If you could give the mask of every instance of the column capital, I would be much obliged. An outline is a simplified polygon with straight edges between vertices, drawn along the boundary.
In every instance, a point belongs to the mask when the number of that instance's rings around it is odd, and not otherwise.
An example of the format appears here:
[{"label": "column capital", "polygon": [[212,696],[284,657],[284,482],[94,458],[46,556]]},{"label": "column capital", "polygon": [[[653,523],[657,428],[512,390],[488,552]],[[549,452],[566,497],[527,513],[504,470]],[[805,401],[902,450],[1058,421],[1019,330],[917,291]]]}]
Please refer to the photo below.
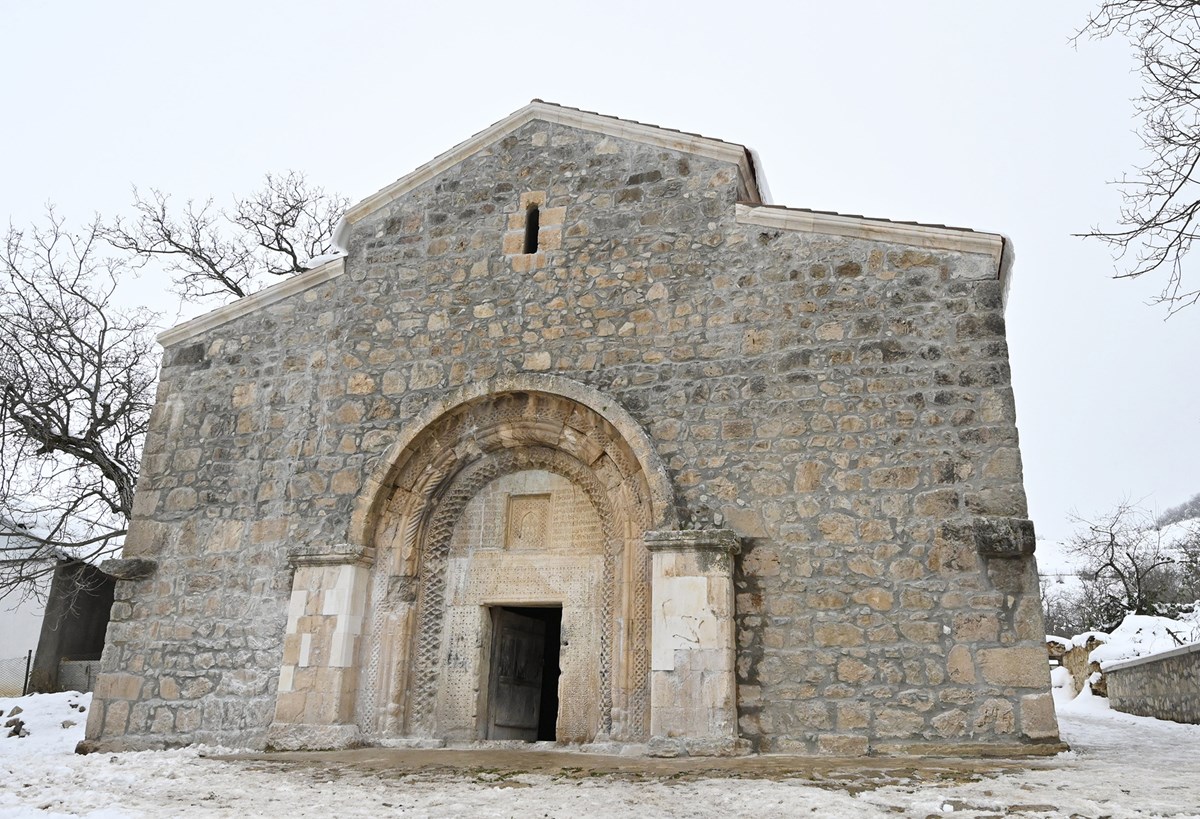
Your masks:
[{"label": "column capital", "polygon": [[652,552],[667,551],[685,552],[690,551],[719,551],[734,555],[739,554],[741,549],[739,539],[732,529],[711,529],[709,530],[661,530],[644,532],[643,541],[647,549]]},{"label": "column capital", "polygon": [[368,566],[374,564],[375,548],[347,543],[310,545],[292,547],[288,552],[288,561],[293,566],[345,565]]}]

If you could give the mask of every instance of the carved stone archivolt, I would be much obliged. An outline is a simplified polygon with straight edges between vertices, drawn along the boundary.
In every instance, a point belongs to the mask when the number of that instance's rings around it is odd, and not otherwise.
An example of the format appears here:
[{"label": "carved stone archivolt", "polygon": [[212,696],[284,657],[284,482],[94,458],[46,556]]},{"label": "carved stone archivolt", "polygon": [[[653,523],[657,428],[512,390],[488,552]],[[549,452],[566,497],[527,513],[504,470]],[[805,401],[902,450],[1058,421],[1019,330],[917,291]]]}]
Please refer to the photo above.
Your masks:
[{"label": "carved stone archivolt", "polygon": [[[446,579],[467,583],[470,572],[449,559],[452,539],[468,504],[490,485],[506,476],[533,471],[548,473],[586,498],[602,541],[588,566],[597,566],[595,656],[599,709],[593,735],[574,739],[644,740],[649,735],[650,623],[650,559],[641,538],[644,530],[669,528],[675,523],[666,475],[638,424],[601,394],[571,382],[546,384],[558,391],[509,389],[471,398],[426,421],[420,431],[407,430],[371,480],[372,493],[357,508],[351,538],[376,551],[364,639],[357,713],[358,723],[367,737],[445,737],[460,715],[444,714],[449,698],[438,693],[448,664],[462,651],[478,651],[478,645],[450,646],[451,637],[462,642],[454,618],[478,617],[468,609],[452,608]],[[498,541],[533,555],[552,513],[545,494],[514,494],[495,521]],[[504,603],[526,599],[521,589],[513,587]],[[578,579],[584,561],[563,576]],[[507,583],[520,585],[521,573],[514,569]],[[470,599],[478,612],[490,601]],[[553,553],[556,561],[572,559],[560,550]],[[575,601],[560,601],[566,611]],[[513,509],[522,516],[509,522]]]}]

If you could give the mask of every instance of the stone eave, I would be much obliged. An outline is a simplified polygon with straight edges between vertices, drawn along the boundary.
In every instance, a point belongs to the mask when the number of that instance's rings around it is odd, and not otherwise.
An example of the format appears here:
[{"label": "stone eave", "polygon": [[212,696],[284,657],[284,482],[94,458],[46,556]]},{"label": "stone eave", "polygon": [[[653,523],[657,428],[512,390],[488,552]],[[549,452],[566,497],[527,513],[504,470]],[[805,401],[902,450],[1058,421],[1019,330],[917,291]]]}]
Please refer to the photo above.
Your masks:
[{"label": "stone eave", "polygon": [[780,229],[907,245],[919,248],[990,256],[995,267],[997,280],[1003,281],[1006,293],[1013,252],[1010,241],[1000,234],[974,231],[969,229],[898,222],[887,220],[741,202],[736,205],[737,223]]},{"label": "stone eave", "polygon": [[741,175],[739,197],[752,202],[762,201],[753,164],[748,150],[743,146],[710,138],[534,100],[528,105],[430,161],[350,208],[343,218],[348,224],[353,224],[411,190],[429,181],[466,158],[532,121],[543,121],[736,164]]},{"label": "stone eave", "polygon": [[279,283],[168,329],[157,335],[157,342],[165,348],[200,334],[267,306],[327,282],[344,272],[344,257],[340,257],[300,274],[295,275]]}]

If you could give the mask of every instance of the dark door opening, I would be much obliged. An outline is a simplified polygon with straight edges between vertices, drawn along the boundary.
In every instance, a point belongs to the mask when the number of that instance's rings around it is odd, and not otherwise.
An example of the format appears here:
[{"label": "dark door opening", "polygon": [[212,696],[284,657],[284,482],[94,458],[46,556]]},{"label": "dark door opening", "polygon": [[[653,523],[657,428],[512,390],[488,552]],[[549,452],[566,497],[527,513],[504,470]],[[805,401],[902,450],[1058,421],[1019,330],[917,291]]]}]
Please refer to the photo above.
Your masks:
[{"label": "dark door opening", "polygon": [[486,735],[487,739],[555,740],[558,708],[559,658],[562,616],[562,607],[493,607],[491,611],[493,621]]}]

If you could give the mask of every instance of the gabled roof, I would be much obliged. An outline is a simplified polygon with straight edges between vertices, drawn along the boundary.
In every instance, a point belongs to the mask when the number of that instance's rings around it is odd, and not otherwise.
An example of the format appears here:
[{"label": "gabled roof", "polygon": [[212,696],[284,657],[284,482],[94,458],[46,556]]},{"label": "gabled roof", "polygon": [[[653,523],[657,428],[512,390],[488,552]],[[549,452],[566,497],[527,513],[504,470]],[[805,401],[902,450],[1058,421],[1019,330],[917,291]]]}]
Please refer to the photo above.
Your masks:
[{"label": "gabled roof", "polygon": [[[744,146],[709,137],[536,100],[428,162],[350,208],[339,222],[332,241],[344,252],[349,226],[533,120],[544,121],[736,164],[739,169],[737,222],[765,227],[898,243],[919,247],[990,255],[997,268],[997,277],[1007,289],[1013,253],[1011,242],[1000,235],[938,225],[894,221],[772,205],[755,153]],[[345,257],[328,256],[314,268],[160,333],[158,342],[167,347],[338,277],[345,272]]]},{"label": "gabled roof", "polygon": [[345,223],[352,224],[416,187],[428,181],[481,149],[532,121],[542,121],[564,125],[592,132],[738,164],[740,171],[739,200],[761,204],[763,199],[750,151],[744,146],[708,137],[554,104],[535,99],[529,104],[418,168],[350,208],[343,218]]}]

